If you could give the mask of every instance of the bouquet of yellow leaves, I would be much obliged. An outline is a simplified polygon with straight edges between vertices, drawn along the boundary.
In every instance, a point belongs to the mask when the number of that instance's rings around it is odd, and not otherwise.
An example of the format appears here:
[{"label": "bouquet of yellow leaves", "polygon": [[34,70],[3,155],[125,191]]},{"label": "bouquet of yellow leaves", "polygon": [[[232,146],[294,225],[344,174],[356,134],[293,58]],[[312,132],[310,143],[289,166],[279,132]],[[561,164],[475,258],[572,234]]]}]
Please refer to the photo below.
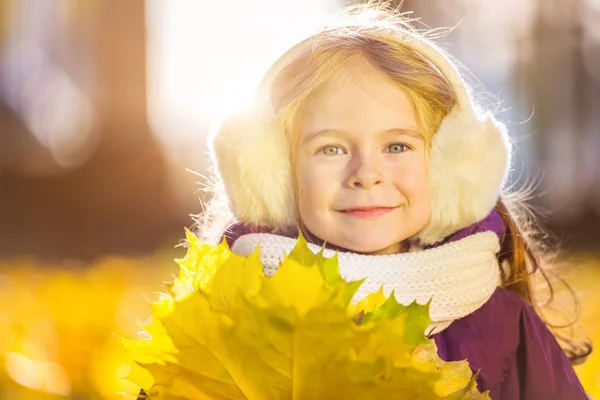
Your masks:
[{"label": "bouquet of yellow leaves", "polygon": [[220,399],[274,400],[281,399],[371,399],[380,398],[403,399],[490,399],[477,391],[475,379],[466,361],[445,362],[438,358],[435,343],[423,334],[429,324],[428,305],[400,305],[392,295],[387,298],[380,292],[369,296],[356,305],[350,302],[362,282],[345,282],[340,275],[336,257],[328,258],[312,252],[302,237],[271,278],[264,275],[258,249],[247,258],[232,253],[225,242],[215,247],[202,243],[192,234],[187,232],[189,247],[186,257],[177,261],[180,267],[179,277],[167,285],[167,293],[153,305],[154,314],[150,322],[142,325],[149,337],[122,341],[133,361],[131,373],[127,378],[143,388],[151,400]]}]

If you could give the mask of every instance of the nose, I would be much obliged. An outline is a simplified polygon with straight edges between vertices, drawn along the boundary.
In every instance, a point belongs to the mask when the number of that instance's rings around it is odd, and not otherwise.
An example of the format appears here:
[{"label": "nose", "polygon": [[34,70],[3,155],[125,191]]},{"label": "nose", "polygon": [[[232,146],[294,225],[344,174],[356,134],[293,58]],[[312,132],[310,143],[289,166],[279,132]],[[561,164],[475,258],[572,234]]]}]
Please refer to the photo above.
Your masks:
[{"label": "nose", "polygon": [[382,184],[383,180],[383,175],[379,161],[376,156],[358,155],[352,160],[351,171],[347,183],[350,188],[361,189],[368,190],[375,186]]}]

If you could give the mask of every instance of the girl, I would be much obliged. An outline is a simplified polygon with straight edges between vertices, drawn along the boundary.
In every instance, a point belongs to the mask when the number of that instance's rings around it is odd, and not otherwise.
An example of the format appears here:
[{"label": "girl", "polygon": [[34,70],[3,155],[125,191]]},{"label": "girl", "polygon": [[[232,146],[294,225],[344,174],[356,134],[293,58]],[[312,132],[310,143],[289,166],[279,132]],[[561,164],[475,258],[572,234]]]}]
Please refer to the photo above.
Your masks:
[{"label": "girl", "polygon": [[[583,400],[587,397],[571,366],[570,360],[534,309],[530,277],[541,263],[522,221],[507,209],[508,191],[503,190],[509,169],[511,148],[505,127],[477,105],[455,64],[439,47],[410,27],[399,15],[355,7],[340,26],[326,28],[293,47],[274,64],[261,84],[253,107],[226,120],[213,137],[213,157],[228,204],[237,221],[224,232],[234,252],[247,257],[259,243],[267,274],[275,272],[282,255],[293,248],[298,226],[317,250],[320,245],[339,252],[340,270],[346,280],[366,279],[356,300],[383,285],[387,295],[393,290],[400,303],[431,301],[432,334],[443,360],[467,360],[478,375],[479,390],[489,390],[493,400]],[[202,231],[205,237],[227,210],[219,210],[220,201],[214,200]],[[573,362],[581,353],[569,352]]]}]

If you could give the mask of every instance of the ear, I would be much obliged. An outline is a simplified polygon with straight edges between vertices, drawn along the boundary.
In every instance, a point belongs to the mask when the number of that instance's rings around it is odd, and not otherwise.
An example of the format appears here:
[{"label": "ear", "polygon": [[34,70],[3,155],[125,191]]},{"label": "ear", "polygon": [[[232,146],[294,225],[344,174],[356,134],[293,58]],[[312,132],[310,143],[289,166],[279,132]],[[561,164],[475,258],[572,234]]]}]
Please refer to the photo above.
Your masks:
[{"label": "ear", "polygon": [[500,195],[509,172],[511,147],[510,141],[504,125],[497,121],[489,114],[479,117],[456,108],[447,115],[432,140],[429,171],[430,201],[431,212],[428,225],[416,236],[422,244],[432,244],[465,227],[484,219],[494,207]]},{"label": "ear", "polygon": [[209,139],[212,144],[211,157],[223,183],[233,212],[237,219],[249,224],[273,227],[278,227],[296,224],[295,200],[290,159],[289,144],[285,134],[275,129],[274,124],[265,124],[258,119],[255,110],[245,110],[232,115],[226,119]]}]

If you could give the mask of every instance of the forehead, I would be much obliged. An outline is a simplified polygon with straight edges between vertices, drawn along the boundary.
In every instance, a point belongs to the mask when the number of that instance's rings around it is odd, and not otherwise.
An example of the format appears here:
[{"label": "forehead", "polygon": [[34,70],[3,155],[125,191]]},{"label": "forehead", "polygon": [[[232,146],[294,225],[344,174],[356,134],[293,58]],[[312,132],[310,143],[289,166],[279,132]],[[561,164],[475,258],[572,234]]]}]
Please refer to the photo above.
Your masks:
[{"label": "forehead", "polygon": [[319,92],[314,94],[307,104],[302,115],[303,134],[321,129],[359,130],[366,131],[396,128],[406,128],[418,130],[416,115],[414,105],[404,90],[390,78],[378,69],[362,66],[345,73]]}]

